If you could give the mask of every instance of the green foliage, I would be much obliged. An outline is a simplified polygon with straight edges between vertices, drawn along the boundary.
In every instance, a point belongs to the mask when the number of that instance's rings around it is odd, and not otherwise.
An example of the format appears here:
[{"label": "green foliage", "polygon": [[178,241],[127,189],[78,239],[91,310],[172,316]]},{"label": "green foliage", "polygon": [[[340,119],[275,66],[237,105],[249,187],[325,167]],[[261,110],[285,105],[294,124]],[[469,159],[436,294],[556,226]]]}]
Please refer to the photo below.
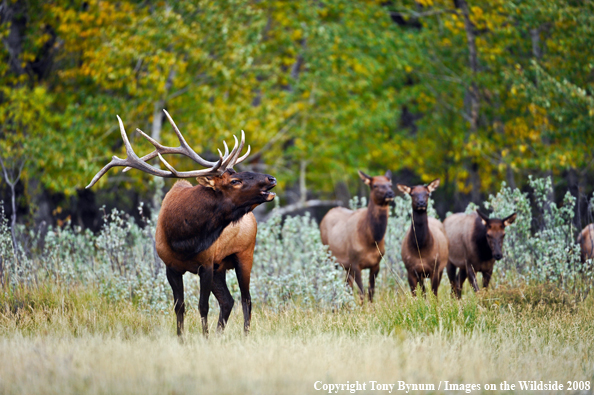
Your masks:
[{"label": "green foliage", "polygon": [[[473,26],[479,69],[471,68],[465,14],[449,0],[379,2],[335,0],[319,3],[314,2],[176,1],[155,3],[98,1],[9,3],[28,18],[20,47],[1,46],[0,57],[19,60],[21,67],[0,66],[0,125],[0,145],[6,154],[28,157],[24,179],[38,178],[46,188],[71,194],[84,186],[112,154],[123,155],[114,114],[121,115],[139,155],[152,148],[133,131],[137,126],[148,132],[161,107],[167,107],[197,152],[216,152],[222,141],[244,129],[262,168],[278,177],[281,189],[297,180],[301,161],[307,163],[307,183],[312,189],[329,192],[337,181],[348,181],[354,169],[413,169],[424,182],[438,175],[449,180],[448,193],[471,191],[471,164],[479,164],[480,188],[491,191],[503,178],[523,184],[526,174],[545,170],[556,176],[568,168],[586,169],[591,165],[592,126],[591,67],[588,59],[594,14],[591,3],[578,6],[567,0],[520,3],[498,0],[469,5],[468,17]],[[110,172],[111,181],[124,182],[123,187],[145,188],[145,176],[133,171],[126,177]],[[476,87],[479,117],[476,128],[470,127],[469,93]],[[165,145],[177,144],[167,125],[159,135]],[[171,158],[173,166],[192,166],[185,158]],[[0,27],[5,40],[11,33],[10,22]],[[400,122],[405,110],[415,125]],[[392,21],[391,16],[399,15],[401,26]]]}]

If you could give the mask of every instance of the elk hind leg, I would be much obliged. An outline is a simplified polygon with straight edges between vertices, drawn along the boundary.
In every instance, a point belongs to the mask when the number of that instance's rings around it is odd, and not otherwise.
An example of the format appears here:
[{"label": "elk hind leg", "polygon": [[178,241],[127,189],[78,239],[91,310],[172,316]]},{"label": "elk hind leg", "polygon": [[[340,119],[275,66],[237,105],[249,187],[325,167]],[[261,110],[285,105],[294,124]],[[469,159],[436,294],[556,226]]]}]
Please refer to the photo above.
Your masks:
[{"label": "elk hind leg", "polygon": [[174,309],[176,314],[177,322],[177,334],[180,338],[183,334],[184,330],[184,324],[185,306],[184,297],[183,274],[175,269],[166,266],[166,275],[169,283],[172,289],[174,302]]},{"label": "elk hind leg", "polygon": [[363,285],[362,280],[362,275],[361,270],[358,266],[353,268],[354,275],[355,281],[360,291],[361,300],[363,301],[364,299],[365,294]]},{"label": "elk hind leg", "polygon": [[219,304],[220,308],[219,321],[218,319],[217,331],[221,331],[224,330],[230,314],[234,305],[234,301],[226,283],[226,270],[214,270],[212,292],[215,296]]}]

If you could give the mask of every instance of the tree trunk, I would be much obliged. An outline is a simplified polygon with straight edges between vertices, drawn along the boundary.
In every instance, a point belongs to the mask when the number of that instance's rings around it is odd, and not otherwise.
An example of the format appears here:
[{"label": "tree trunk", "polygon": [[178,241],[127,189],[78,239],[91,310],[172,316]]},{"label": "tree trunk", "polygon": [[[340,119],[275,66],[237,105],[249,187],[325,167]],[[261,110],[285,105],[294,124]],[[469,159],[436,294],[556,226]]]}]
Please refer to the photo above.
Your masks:
[{"label": "tree trunk", "polygon": [[14,253],[18,262],[18,254],[19,256],[16,238],[16,233],[15,229],[17,217],[16,208],[16,200],[15,183],[10,183],[11,197],[12,212],[11,219],[11,235]]},{"label": "tree trunk", "polygon": [[[465,30],[467,41],[467,45],[469,53],[469,64],[471,71],[471,82],[467,92],[469,104],[468,108],[470,125],[468,136],[477,133],[480,113],[480,108],[479,89],[476,80],[476,76],[479,70],[478,52],[476,45],[475,29],[470,19],[470,12],[466,0],[457,0],[457,4],[463,13]],[[472,159],[469,168],[469,180],[472,187],[471,194],[471,198],[474,203],[480,202],[480,185],[479,164],[476,159]]]},{"label": "tree trunk", "polygon": [[307,163],[305,160],[301,160],[300,163],[299,185],[300,194],[299,203],[301,204],[305,204],[307,197],[306,176],[306,169]]},{"label": "tree trunk", "polygon": [[8,34],[4,36],[2,40],[8,53],[8,64],[11,71],[16,77],[24,74],[25,70],[23,67],[21,58],[23,38],[24,39],[27,20],[26,6],[24,1],[10,1],[4,0],[0,5],[0,25],[9,24]]},{"label": "tree trunk", "polygon": [[[172,67],[169,72],[167,79],[165,83],[164,92],[161,98],[154,103],[153,119],[151,131],[151,136],[154,140],[159,141],[162,128],[163,118],[163,110],[166,104],[166,97],[173,84],[173,80],[175,76],[175,69]],[[164,180],[160,177],[152,177],[155,185],[155,193],[153,196],[153,207],[157,213],[160,209],[163,196],[162,189],[164,185]],[[160,168],[160,161],[155,158],[155,167]]]}]

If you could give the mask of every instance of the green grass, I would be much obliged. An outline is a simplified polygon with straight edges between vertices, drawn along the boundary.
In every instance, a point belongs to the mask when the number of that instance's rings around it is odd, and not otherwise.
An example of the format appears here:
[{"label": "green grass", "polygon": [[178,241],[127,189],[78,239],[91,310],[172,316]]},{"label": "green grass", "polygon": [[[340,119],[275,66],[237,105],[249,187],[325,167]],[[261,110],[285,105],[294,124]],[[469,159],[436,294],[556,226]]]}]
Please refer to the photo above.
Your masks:
[{"label": "green grass", "polygon": [[[440,382],[478,384],[507,382],[516,383],[520,380],[594,381],[594,301],[592,297],[581,300],[547,286],[500,288],[476,295],[466,289],[461,301],[450,298],[447,286],[442,286],[438,301],[432,296],[413,298],[407,293],[381,289],[374,303],[336,311],[291,306],[281,310],[259,306],[254,307],[251,334],[243,336],[241,309],[236,305],[224,335],[214,332],[218,311],[210,313],[211,335],[207,340],[201,335],[198,311],[191,308],[186,317],[187,336],[183,345],[177,341],[172,311],[151,311],[129,302],[110,302],[95,289],[46,286],[38,288],[21,288],[0,294],[0,394],[112,394],[116,393],[161,394],[207,394],[291,394],[328,393],[314,390],[313,384],[318,380],[324,383],[368,382],[389,383],[434,383],[436,390]],[[498,392],[480,390],[472,393]]]}]

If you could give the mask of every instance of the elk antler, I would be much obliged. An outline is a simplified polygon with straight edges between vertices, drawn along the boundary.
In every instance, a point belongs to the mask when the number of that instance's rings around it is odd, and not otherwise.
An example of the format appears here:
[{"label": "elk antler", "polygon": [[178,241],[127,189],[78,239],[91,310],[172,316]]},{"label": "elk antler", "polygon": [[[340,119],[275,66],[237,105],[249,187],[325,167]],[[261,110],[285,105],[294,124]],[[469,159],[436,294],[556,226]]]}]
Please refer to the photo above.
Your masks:
[{"label": "elk antler", "polygon": [[[137,128],[136,130],[140,133],[155,146],[155,150],[139,159],[145,162],[156,157],[160,154],[181,154],[190,158],[203,166],[214,166],[219,162],[213,162],[207,161],[202,158],[189,146],[168,112],[164,109],[164,113],[171,124],[180,142],[180,147],[167,147],[162,145],[153,139],[141,130]],[[246,154],[227,167],[232,167],[246,159],[250,152],[250,146],[248,146],[248,150]],[[227,144],[224,140],[225,153],[222,157],[224,162],[230,155]],[[243,148],[245,138],[242,130],[242,142],[236,154],[236,157]],[[236,144],[231,154],[237,149],[237,140],[234,135]],[[126,167],[122,172],[126,172],[133,167]],[[223,171],[226,169],[223,161]],[[186,177],[193,177],[191,174]]]},{"label": "elk antler", "polygon": [[[195,152],[191,148],[186,142],[183,136],[166,110],[163,110],[174,129],[180,142],[180,147],[167,147],[162,145],[139,129],[136,129],[155,146],[155,150],[149,154],[139,158],[134,151],[129,141],[121,118],[117,116],[120,127],[121,135],[125,145],[127,154],[127,158],[123,159],[113,156],[111,161],[98,172],[86,188],[91,188],[110,168],[118,166],[124,166],[124,173],[133,167],[153,175],[165,178],[184,178],[201,177],[209,175],[221,175],[226,169],[230,168],[246,159],[250,152],[250,147],[249,145],[246,154],[239,158],[239,154],[243,148],[245,141],[245,136],[242,129],[242,135],[241,142],[238,148],[238,140],[234,135],[235,143],[233,150],[229,153],[227,144],[223,141],[225,148],[225,155],[223,155],[219,149],[219,160],[215,162],[207,161],[202,158]],[[203,166],[210,167],[206,169],[182,172],[176,171],[171,165],[164,160],[161,154],[181,154],[186,156]],[[170,171],[166,171],[154,167],[145,162],[159,155],[160,159]]]}]

